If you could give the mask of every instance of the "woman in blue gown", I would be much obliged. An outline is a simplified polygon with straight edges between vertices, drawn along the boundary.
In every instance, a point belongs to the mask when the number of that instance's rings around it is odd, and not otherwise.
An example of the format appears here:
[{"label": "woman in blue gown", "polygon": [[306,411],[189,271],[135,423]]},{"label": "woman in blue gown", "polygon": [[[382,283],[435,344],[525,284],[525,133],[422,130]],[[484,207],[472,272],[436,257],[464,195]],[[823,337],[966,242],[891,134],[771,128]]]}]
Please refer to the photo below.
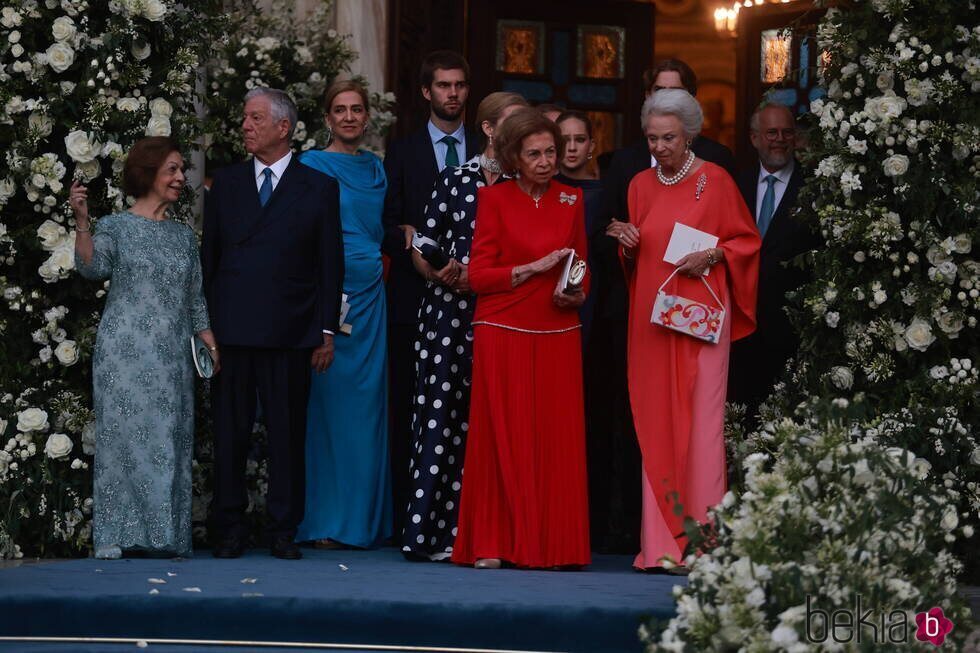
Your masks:
[{"label": "woman in blue gown", "polygon": [[339,546],[372,547],[391,536],[392,513],[388,456],[387,415],[386,312],[380,247],[383,235],[382,212],[387,183],[381,159],[360,148],[368,121],[369,103],[365,89],[352,80],[333,83],[324,96],[325,120],[334,137],[326,150],[304,152],[299,161],[338,180],[340,187],[340,204],[345,260],[344,288],[350,308],[343,322],[351,326],[349,334],[336,334],[334,360],[326,372],[313,374],[308,410],[306,448],[306,514],[297,532],[297,541],[313,541],[318,546],[330,548]]}]

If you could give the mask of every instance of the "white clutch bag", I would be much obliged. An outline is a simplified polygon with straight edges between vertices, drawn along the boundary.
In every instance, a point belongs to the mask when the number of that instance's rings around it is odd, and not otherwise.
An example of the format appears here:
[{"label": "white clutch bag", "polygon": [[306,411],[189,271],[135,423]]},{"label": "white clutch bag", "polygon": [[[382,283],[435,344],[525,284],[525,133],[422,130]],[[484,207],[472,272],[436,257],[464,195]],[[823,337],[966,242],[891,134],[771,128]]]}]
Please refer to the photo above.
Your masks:
[{"label": "white clutch bag", "polygon": [[717,344],[726,316],[726,312],[714,291],[702,276],[701,280],[718,306],[713,306],[675,294],[667,294],[664,289],[677,272],[676,268],[662,284],[658,290],[651,317],[651,323],[658,325],[713,344]]}]

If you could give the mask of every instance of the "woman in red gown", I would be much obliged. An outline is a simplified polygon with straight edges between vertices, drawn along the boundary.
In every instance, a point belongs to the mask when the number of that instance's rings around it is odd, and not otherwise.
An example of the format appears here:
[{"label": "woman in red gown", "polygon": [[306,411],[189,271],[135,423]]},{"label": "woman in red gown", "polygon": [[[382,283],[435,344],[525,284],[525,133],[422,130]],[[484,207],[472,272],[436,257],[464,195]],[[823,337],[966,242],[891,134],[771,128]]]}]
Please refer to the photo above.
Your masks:
[{"label": "woman in red gown", "polygon": [[[726,488],[723,430],[730,343],[754,331],[760,236],[735,184],[725,169],[697,158],[688,146],[701,129],[702,113],[697,101],[682,89],[659,90],[644,103],[642,124],[658,167],[639,173],[631,182],[628,195],[630,221],[617,229],[629,280],[628,375],[631,405],[643,460],[641,550],[633,565],[642,569],[664,566],[664,556],[680,563],[685,549],[684,516],[704,523],[708,509],[721,501]],[[653,311],[659,289],[676,269],[677,274],[664,286],[664,292],[725,309],[724,319],[715,322],[714,342],[708,342],[652,323],[673,311]],[[718,237],[716,246],[693,252],[672,264],[663,259],[677,222]],[[677,324],[687,321],[682,313],[672,318]]]},{"label": "woman in red gown", "polygon": [[469,271],[470,284],[478,299],[474,317],[473,380],[468,439],[457,536],[452,561],[482,568],[499,568],[503,562],[521,567],[544,568],[585,565],[590,562],[579,309],[584,300],[586,287],[570,294],[557,289],[565,258],[573,250],[581,259],[587,258],[582,191],[552,181],[564,143],[559,128],[532,109],[518,109],[501,125],[494,142],[502,169],[515,180],[480,189]]}]

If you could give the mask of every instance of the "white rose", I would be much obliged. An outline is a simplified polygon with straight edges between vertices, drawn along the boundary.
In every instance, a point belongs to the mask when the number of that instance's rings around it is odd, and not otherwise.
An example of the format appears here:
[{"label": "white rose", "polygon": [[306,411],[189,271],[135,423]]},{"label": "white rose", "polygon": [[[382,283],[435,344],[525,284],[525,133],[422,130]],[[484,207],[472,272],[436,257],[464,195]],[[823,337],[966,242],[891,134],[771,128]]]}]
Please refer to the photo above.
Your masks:
[{"label": "white rose", "polygon": [[142,61],[148,58],[151,53],[151,47],[148,43],[144,43],[135,41],[131,45],[131,53],[137,60]]},{"label": "white rose", "polygon": [[16,185],[10,178],[5,178],[0,180],[0,203],[4,203],[12,197],[16,191]]},{"label": "white rose", "polygon": [[16,58],[21,56],[25,50],[21,44],[17,43],[12,46],[10,50],[11,54]]},{"label": "white rose", "polygon": [[60,363],[67,367],[75,364],[78,360],[78,349],[75,341],[71,340],[64,340],[54,349],[54,354]]},{"label": "white rose", "polygon": [[81,437],[83,452],[88,455],[93,455],[95,451],[95,445],[96,441],[95,434],[95,422],[93,421],[87,424],[82,430]]},{"label": "white rose", "polygon": [[66,41],[75,36],[77,30],[73,21],[70,17],[62,16],[53,21],[52,28],[52,34],[56,41]]},{"label": "white rose", "polygon": [[169,119],[166,117],[157,115],[153,115],[148,122],[145,131],[145,136],[170,136],[171,132],[171,125]]},{"label": "white rose", "polygon": [[60,433],[52,433],[47,439],[44,450],[47,456],[53,459],[58,459],[66,457],[72,451],[73,447],[72,441],[67,435]]},{"label": "white rose", "polygon": [[173,110],[172,106],[163,98],[156,98],[149,102],[149,108],[152,116],[156,116],[163,117],[168,119],[172,116]]},{"label": "white rose", "polygon": [[952,312],[946,312],[939,316],[937,320],[937,324],[941,330],[952,338],[957,337],[958,332],[964,328],[963,316],[958,313]]},{"label": "white rose", "polygon": [[10,28],[18,26],[22,23],[22,18],[19,12],[11,7],[4,7],[0,16],[0,24],[7,28]]},{"label": "white rose", "polygon": [[898,154],[889,157],[884,161],[882,165],[885,175],[891,177],[897,177],[906,173],[909,167],[909,160],[907,156]]},{"label": "white rose", "polygon": [[838,388],[844,390],[850,389],[853,384],[853,373],[848,367],[842,366],[834,366],[830,372],[830,378],[832,383]]},{"label": "white rose", "polygon": [[75,161],[79,163],[83,163],[93,161],[98,155],[101,145],[92,138],[85,132],[81,130],[76,130],[69,133],[64,140],[68,155]]},{"label": "white rose", "polygon": [[58,73],[64,72],[73,64],[75,54],[73,49],[61,42],[56,42],[50,46],[46,51],[47,62],[54,71]]},{"label": "white rose", "polygon": [[139,110],[141,105],[137,99],[130,97],[124,97],[117,100],[116,105],[117,109],[121,111],[131,112],[135,112]]},{"label": "white rose", "polygon": [[832,328],[836,328],[839,322],[840,316],[838,312],[831,311],[831,312],[826,313],[825,318],[826,324]]},{"label": "white rose", "polygon": [[74,269],[74,232],[61,240],[53,251],[48,261],[52,268],[60,272]]},{"label": "white rose", "polygon": [[89,182],[99,176],[101,172],[101,168],[98,161],[93,160],[78,164],[77,168],[76,168],[80,175],[82,181]]},{"label": "white rose", "polygon": [[146,0],[143,6],[143,15],[149,20],[153,22],[161,22],[167,12],[167,6],[160,0]]},{"label": "white rose", "polygon": [[17,427],[18,430],[25,433],[33,431],[42,431],[48,428],[48,415],[44,410],[36,408],[28,408],[17,413],[18,418]]},{"label": "white rose", "polygon": [[43,250],[52,252],[58,245],[67,232],[64,227],[51,220],[46,220],[37,228],[37,235],[41,242]]},{"label": "white rose", "polygon": [[888,91],[893,88],[894,80],[894,74],[890,71],[885,71],[878,74],[876,80],[876,86],[882,91]]},{"label": "white rose", "polygon": [[965,233],[956,235],[952,240],[953,242],[953,251],[960,254],[967,254],[971,252],[972,248],[972,239],[970,235]]},{"label": "white rose", "polygon": [[941,521],[941,526],[945,531],[950,531],[956,528],[959,522],[955,509],[951,508],[947,508],[944,512]]},{"label": "white rose", "polygon": [[906,329],[904,334],[905,339],[909,346],[918,351],[925,351],[936,339],[932,332],[932,328],[929,322],[920,317],[915,317]]},{"label": "white rose", "polygon": [[31,176],[31,183],[35,188],[42,189],[47,185],[47,178],[43,174],[37,173]]}]

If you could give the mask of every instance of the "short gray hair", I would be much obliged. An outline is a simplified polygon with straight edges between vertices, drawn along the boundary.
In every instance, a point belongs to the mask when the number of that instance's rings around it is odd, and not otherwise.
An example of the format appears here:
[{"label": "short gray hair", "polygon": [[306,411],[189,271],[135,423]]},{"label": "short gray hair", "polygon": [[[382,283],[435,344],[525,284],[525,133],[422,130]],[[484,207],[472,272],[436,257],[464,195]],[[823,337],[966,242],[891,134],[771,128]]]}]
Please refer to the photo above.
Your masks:
[{"label": "short gray hair", "polygon": [[795,125],[796,120],[790,108],[783,104],[776,102],[763,102],[754,110],[750,117],[749,127],[751,131],[758,132],[760,125],[760,116],[763,111],[768,108],[784,109],[789,115]]},{"label": "short gray hair", "polygon": [[298,121],[298,110],[292,98],[284,91],[277,89],[262,87],[258,87],[251,90],[246,94],[244,99],[246,103],[250,100],[257,97],[268,97],[270,104],[272,117],[276,121],[288,118],[290,126],[287,137],[291,140]]},{"label": "short gray hair", "polygon": [[697,100],[684,89],[661,89],[651,94],[644,102],[641,113],[641,129],[645,130],[648,119],[652,116],[673,116],[679,119],[682,125],[686,138],[693,139],[699,134],[703,125],[703,112]]}]

